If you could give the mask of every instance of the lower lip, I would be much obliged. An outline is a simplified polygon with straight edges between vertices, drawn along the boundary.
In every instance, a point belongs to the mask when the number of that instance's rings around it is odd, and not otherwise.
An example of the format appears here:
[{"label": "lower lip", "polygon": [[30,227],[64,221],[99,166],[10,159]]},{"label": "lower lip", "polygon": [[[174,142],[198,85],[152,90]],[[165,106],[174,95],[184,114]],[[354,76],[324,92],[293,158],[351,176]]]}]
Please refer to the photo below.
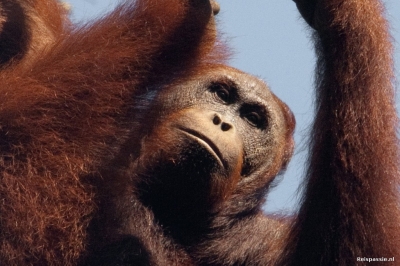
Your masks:
[{"label": "lower lip", "polygon": [[[197,133],[191,130],[189,131],[185,129],[180,129],[180,131],[190,138],[195,140],[208,150],[213,157],[216,158],[217,161],[220,166],[225,167],[225,166],[221,158],[218,154],[212,147],[209,143],[200,137],[194,134]],[[192,132],[194,133],[191,133]]]}]

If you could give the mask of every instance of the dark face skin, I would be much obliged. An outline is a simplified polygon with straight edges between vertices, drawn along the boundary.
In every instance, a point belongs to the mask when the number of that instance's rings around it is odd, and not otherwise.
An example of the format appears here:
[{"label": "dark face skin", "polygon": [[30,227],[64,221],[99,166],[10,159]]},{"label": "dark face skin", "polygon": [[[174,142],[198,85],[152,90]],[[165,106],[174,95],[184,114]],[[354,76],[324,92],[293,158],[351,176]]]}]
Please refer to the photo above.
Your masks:
[{"label": "dark face skin", "polygon": [[165,89],[157,95],[151,93],[143,97],[155,97],[153,104],[144,120],[153,126],[143,139],[140,157],[135,162],[135,171],[139,173],[146,182],[137,186],[141,199],[146,205],[150,206],[161,223],[167,227],[178,227],[179,232],[183,232],[182,227],[188,226],[192,227],[215,210],[219,203],[228,199],[243,184],[250,182],[262,182],[268,185],[287,159],[287,151],[282,147],[287,147],[288,137],[287,123],[293,123],[291,115],[286,106],[276,98],[262,81],[237,70],[217,67],[211,74],[201,76],[169,89]]}]

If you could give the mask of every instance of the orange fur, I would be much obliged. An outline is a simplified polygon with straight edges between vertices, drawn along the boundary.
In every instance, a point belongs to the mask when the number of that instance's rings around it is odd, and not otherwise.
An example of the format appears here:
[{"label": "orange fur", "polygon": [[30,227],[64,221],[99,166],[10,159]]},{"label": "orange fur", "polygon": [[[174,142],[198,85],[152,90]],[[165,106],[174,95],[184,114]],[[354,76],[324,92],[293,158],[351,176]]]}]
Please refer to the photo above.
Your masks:
[{"label": "orange fur", "polygon": [[310,149],[311,154],[303,204],[290,236],[290,243],[284,256],[291,265],[315,264],[326,265],[365,265],[369,262],[356,262],[356,257],[387,258],[400,258],[400,216],[398,187],[399,181],[399,148],[397,134],[398,120],[394,104],[392,47],[387,24],[383,16],[384,10],[381,2],[376,0],[319,1],[313,23],[316,30],[317,50],[320,61],[317,67],[317,115],[315,119]]},{"label": "orange fur", "polygon": [[[130,99],[148,86],[179,77],[183,73],[197,70],[192,67],[203,61],[224,59],[206,55],[214,48],[215,35],[212,22],[208,23],[211,10],[206,1],[195,1],[190,5],[184,1],[145,1],[127,2],[99,21],[79,27],[72,27],[65,15],[65,11],[53,0],[21,0],[13,2],[14,8],[22,9],[25,16],[24,40],[29,39],[29,45],[21,51],[19,55],[7,63],[7,67],[0,74],[1,93],[0,118],[1,155],[0,160],[1,177],[0,188],[1,201],[0,210],[0,261],[8,265],[75,265],[85,249],[87,227],[96,208],[92,186],[81,178],[93,172],[116,152],[115,147],[126,140],[129,126],[128,119]],[[5,19],[11,18],[13,9],[7,10],[8,1],[0,1]],[[174,58],[174,50],[185,50],[185,57]]]},{"label": "orange fur", "polygon": [[[233,75],[238,72],[222,65],[227,57],[226,48],[218,43],[210,3],[203,0],[146,0],[128,1],[100,20],[81,26],[73,26],[67,17],[67,12],[56,0],[0,0],[0,172],[0,263],[7,265],[77,265],[84,262],[89,252],[107,246],[107,240],[120,240],[119,228],[109,228],[117,219],[128,232],[137,232],[144,239],[143,246],[155,255],[149,261],[156,265],[353,265],[359,256],[400,258],[400,216],[398,192],[399,153],[396,133],[398,122],[394,105],[392,48],[380,0],[360,0],[296,1],[307,22],[314,27],[319,61],[317,68],[317,113],[311,137],[309,168],[305,184],[305,193],[299,215],[292,219],[263,216],[261,209],[264,196],[272,179],[289,160],[293,150],[292,135],[295,123],[286,105],[273,97],[279,107],[279,121],[270,121],[283,133],[274,149],[270,167],[256,178],[239,180],[240,167],[235,168],[235,178],[231,185],[220,181],[213,195],[220,200],[217,211],[208,217],[209,226],[196,245],[182,246],[165,237],[162,225],[148,226],[154,222],[154,214],[143,206],[129,201],[133,187],[126,185],[126,178],[135,178],[135,173],[126,173],[118,167],[129,163],[126,149],[140,145],[141,139],[135,139],[143,129],[132,118],[133,107],[144,103],[135,102],[134,97],[149,90],[167,89],[188,80],[206,76],[223,69]],[[100,225],[103,235],[90,235]],[[149,146],[151,151],[159,148],[159,142]],[[163,135],[160,139],[169,141],[173,136]]]}]

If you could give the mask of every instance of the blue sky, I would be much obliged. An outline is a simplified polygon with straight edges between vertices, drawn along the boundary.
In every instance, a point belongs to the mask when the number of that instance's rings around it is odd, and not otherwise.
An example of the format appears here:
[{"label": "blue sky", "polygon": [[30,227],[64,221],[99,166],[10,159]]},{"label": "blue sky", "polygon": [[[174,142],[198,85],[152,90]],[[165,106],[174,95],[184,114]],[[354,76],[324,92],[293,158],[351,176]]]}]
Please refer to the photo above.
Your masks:
[{"label": "blue sky", "polygon": [[[306,141],[313,116],[313,72],[315,60],[312,43],[309,37],[310,32],[298,14],[295,4],[290,0],[219,0],[221,11],[218,15],[219,28],[235,53],[231,61],[230,65],[257,76],[265,81],[276,95],[289,105],[295,115],[297,123],[295,135],[296,145],[295,154],[283,179],[268,197],[265,209],[269,212],[290,212],[295,209],[297,201],[297,191],[304,175],[304,165],[306,158]],[[115,0],[66,0],[72,7],[72,17],[75,22],[91,19],[112,9],[119,2]],[[396,86],[398,91],[400,87],[400,0],[384,0],[395,46]],[[400,102],[399,91],[397,93],[398,104]]]}]

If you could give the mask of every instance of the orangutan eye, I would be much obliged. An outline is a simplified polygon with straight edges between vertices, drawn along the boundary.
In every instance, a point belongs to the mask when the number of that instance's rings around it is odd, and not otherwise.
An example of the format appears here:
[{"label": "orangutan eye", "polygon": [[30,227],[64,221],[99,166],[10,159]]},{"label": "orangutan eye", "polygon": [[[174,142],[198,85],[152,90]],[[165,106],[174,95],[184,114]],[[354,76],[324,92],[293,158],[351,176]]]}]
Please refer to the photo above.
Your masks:
[{"label": "orangutan eye", "polygon": [[246,113],[245,117],[248,122],[252,125],[256,127],[258,127],[261,123],[261,117],[258,113],[254,112],[252,112],[247,114]]},{"label": "orangutan eye", "polygon": [[230,94],[228,90],[225,88],[221,87],[215,91],[216,95],[223,101],[227,103],[229,102],[230,98]]},{"label": "orangutan eye", "polygon": [[217,99],[221,100],[222,102],[226,104],[230,104],[236,101],[237,97],[236,88],[224,83],[213,83],[209,88],[210,91],[215,95]]},{"label": "orangutan eye", "polygon": [[262,107],[258,105],[245,104],[241,109],[240,112],[240,116],[249,124],[254,127],[264,130],[267,128],[268,124],[268,118],[266,110]]}]

